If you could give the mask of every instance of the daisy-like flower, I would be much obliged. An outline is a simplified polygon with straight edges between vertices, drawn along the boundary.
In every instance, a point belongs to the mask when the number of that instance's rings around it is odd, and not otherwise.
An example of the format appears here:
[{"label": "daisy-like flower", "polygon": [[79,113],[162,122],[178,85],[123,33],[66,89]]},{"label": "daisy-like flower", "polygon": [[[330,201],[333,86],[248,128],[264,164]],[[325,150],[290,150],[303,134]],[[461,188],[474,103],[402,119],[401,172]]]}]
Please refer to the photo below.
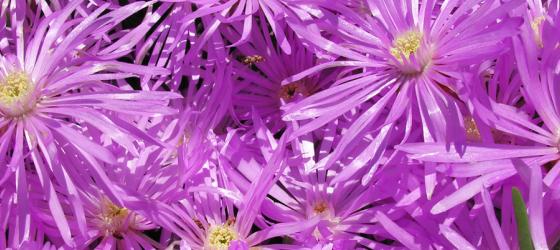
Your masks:
[{"label": "daisy-like flower", "polygon": [[[293,154],[302,158],[290,160],[288,168],[269,191],[268,198],[263,202],[262,211],[265,222],[270,224],[281,223],[307,224],[311,222],[316,226],[300,232],[293,230],[286,233],[281,242],[299,245],[303,249],[314,249],[326,247],[336,247],[333,249],[350,249],[362,247],[377,248],[405,246],[414,249],[425,249],[433,242],[446,240],[435,235],[431,239],[427,230],[437,230],[437,223],[428,223],[414,204],[420,197],[420,183],[416,180],[409,181],[410,177],[408,171],[415,168],[399,165],[382,169],[373,177],[375,184],[365,186],[361,184],[359,177],[336,184],[332,181],[337,178],[337,174],[343,166],[352,166],[352,159],[364,157],[354,155],[359,153],[360,149],[367,146],[367,142],[359,142],[357,148],[338,168],[329,170],[317,169],[307,170],[306,165],[314,166],[324,163],[340,137],[339,130],[347,126],[343,121],[336,121],[327,125],[324,129],[314,131],[311,135],[304,136],[305,140],[298,138],[291,142]],[[248,148],[258,147],[253,150],[247,150],[245,154],[262,152],[264,157],[277,143],[262,121],[255,118],[255,135],[238,139]],[[254,165],[240,159],[235,171],[228,173],[239,189],[244,189],[259,178]],[[412,219],[400,211],[392,209],[396,206],[402,207],[409,206]],[[417,190],[410,195],[404,193],[410,188]],[[441,246],[448,246],[448,243],[432,243]]]},{"label": "daisy-like flower", "polygon": [[81,248],[121,249],[138,249],[163,248],[160,244],[144,234],[145,231],[156,228],[156,225],[140,215],[126,208],[114,204],[110,199],[102,195],[97,196],[93,196],[85,198],[86,204],[86,218],[89,223],[89,227],[88,234],[90,238],[83,242],[79,242],[78,246]]},{"label": "daisy-like flower", "polygon": [[[281,106],[288,103],[304,98],[326,87],[336,79],[336,71],[327,72],[281,86],[281,81],[287,77],[300,72],[315,65],[321,61],[311,50],[305,47],[292,31],[288,27],[284,27],[286,37],[292,49],[291,54],[287,54],[277,46],[277,41],[270,37],[266,23],[261,22],[259,26],[255,23],[258,28],[254,28],[249,41],[237,47],[233,55],[237,60],[232,62],[235,76],[233,99],[234,108],[237,119],[243,121],[252,120],[253,108],[261,115],[274,133],[286,128],[286,122],[281,119],[282,113]],[[222,32],[230,41],[241,35],[241,31],[231,27]]]},{"label": "daisy-like flower", "polygon": [[[100,145],[100,137],[105,136],[134,155],[138,155],[138,148],[134,142],[145,134],[115,114],[150,116],[171,114],[175,111],[167,107],[168,100],[181,97],[173,93],[159,92],[148,93],[122,90],[110,84],[110,81],[141,75],[148,71],[154,74],[168,74],[166,70],[123,63],[115,60],[103,60],[95,56],[100,51],[96,40],[128,16],[149,5],[149,3],[135,3],[109,11],[110,3],[99,6],[86,15],[77,10],[87,7],[80,1],[73,1],[63,8],[30,25],[26,21],[26,1],[11,1],[9,6],[12,10],[10,24],[3,32],[9,35],[1,49],[0,66],[0,128],[3,132],[1,137],[0,158],[2,174],[1,183],[15,178],[17,198],[12,201],[17,205],[19,234],[20,240],[29,239],[29,231],[24,228],[29,225],[30,201],[27,178],[29,174],[36,173],[56,225],[66,244],[73,245],[69,228],[55,187],[59,185],[64,188],[62,193],[71,197],[73,209],[79,209],[80,203],[77,192],[81,183],[76,183],[78,173],[83,174],[84,169],[73,169],[72,165],[66,165],[64,157],[78,157],[83,162],[88,175],[112,198],[117,198],[112,192],[111,183],[105,174],[99,161],[113,165],[118,161],[108,149]],[[127,44],[122,41],[115,41],[119,44]]]},{"label": "daisy-like flower", "polygon": [[[344,43],[336,44],[313,32],[294,26],[295,31],[309,41],[326,50],[351,60],[330,62],[311,68],[283,81],[285,85],[328,67],[351,66],[362,74],[348,76],[330,88],[287,107],[284,120],[312,120],[303,125],[294,133],[293,137],[301,135],[320,127],[337,117],[373,99],[374,105],[368,105],[361,110],[362,116],[351,126],[325,167],[330,167],[343,155],[355,139],[370,131],[381,131],[372,142],[380,145],[376,151],[386,150],[388,138],[395,134],[394,126],[412,116],[413,121],[421,121],[424,140],[460,144],[465,142],[465,129],[463,123],[466,107],[458,97],[461,86],[461,72],[504,51],[503,40],[515,33],[522,20],[508,17],[509,12],[520,5],[522,1],[512,1],[502,4],[492,1],[480,3],[475,1],[465,2],[447,1],[440,7],[436,1],[399,1],[395,2],[377,1],[368,1],[369,7],[374,16],[367,25],[361,20],[344,19],[325,12],[323,25]],[[333,18],[337,21],[337,32],[333,28]]]},{"label": "daisy-like flower", "polygon": [[[531,105],[534,114],[527,114],[522,112],[514,107],[498,103],[480,94],[473,102],[480,120],[502,132],[525,139],[512,145],[496,144],[482,144],[478,143],[466,144],[464,151],[460,153],[452,146],[448,151],[442,143],[430,143],[405,145],[399,148],[410,154],[412,158],[424,161],[460,164],[472,164],[477,161],[476,166],[483,165],[491,166],[477,178],[464,185],[460,189],[441,200],[432,209],[432,213],[441,213],[463,202],[480,192],[484,185],[488,186],[499,183],[517,174],[529,185],[529,201],[528,205],[532,238],[536,248],[542,249],[547,248],[547,236],[552,233],[545,231],[544,218],[550,211],[548,207],[543,207],[543,193],[555,192],[558,188],[558,176],[560,172],[558,143],[559,139],[559,113],[556,105],[558,101],[554,84],[560,80],[556,65],[560,62],[557,51],[560,38],[557,34],[547,32],[543,33],[543,47],[539,48],[534,38],[533,30],[525,25],[522,30],[522,37],[513,39],[516,60],[520,77],[523,83],[523,91],[525,100]],[[558,18],[554,17],[554,22],[544,22],[543,30],[551,30],[558,26]],[[471,172],[477,171],[474,164]],[[545,53],[537,51],[542,49]]]},{"label": "daisy-like flower", "polygon": [[[222,145],[223,155],[218,155],[219,158],[209,161],[208,165],[190,179],[187,189],[186,197],[176,204],[172,204],[180,221],[186,227],[171,230],[179,236],[181,241],[192,249],[247,249],[254,246],[265,247],[274,247],[274,245],[267,246],[266,240],[272,238],[285,235],[288,230],[296,232],[310,228],[314,222],[298,225],[294,223],[278,224],[270,226],[263,223],[260,214],[260,207],[271,186],[279,176],[278,171],[285,167],[285,157],[280,157],[285,151],[281,140],[272,154],[267,157],[269,161],[260,173],[257,181],[240,189],[236,189],[232,179],[236,177],[231,174],[234,169],[230,164],[236,163],[239,155],[250,153],[247,149],[238,148],[235,137],[236,131],[232,131]],[[247,164],[261,165],[248,155],[246,156]],[[260,230],[255,231],[254,225],[259,226]]]}]

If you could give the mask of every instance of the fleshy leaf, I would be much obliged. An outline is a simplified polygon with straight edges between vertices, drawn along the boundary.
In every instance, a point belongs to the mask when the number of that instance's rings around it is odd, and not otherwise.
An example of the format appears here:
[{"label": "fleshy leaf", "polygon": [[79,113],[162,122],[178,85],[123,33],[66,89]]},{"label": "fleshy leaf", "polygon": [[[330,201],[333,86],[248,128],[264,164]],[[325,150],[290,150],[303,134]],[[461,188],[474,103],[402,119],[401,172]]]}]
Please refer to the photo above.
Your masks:
[{"label": "fleshy leaf", "polygon": [[523,250],[530,250],[534,249],[533,244],[531,239],[531,235],[530,231],[526,205],[518,188],[512,188],[512,197],[514,208],[517,227],[519,247]]}]

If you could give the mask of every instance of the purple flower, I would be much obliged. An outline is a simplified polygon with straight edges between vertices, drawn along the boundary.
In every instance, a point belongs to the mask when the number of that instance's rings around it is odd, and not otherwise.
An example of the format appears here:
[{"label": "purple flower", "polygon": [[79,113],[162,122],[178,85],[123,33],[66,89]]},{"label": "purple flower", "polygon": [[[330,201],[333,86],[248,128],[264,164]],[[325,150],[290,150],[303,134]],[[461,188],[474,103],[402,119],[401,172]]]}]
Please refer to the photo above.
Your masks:
[{"label": "purple flower", "polygon": [[[344,43],[336,44],[311,31],[295,26],[294,30],[307,40],[332,53],[348,59],[329,62],[311,68],[285,80],[283,84],[295,81],[325,68],[343,66],[352,67],[356,73],[339,80],[334,86],[287,107],[284,119],[292,121],[314,119],[301,126],[292,136],[302,135],[320,127],[337,117],[358,107],[361,114],[344,136],[325,167],[331,167],[348,149],[352,142],[370,131],[379,131],[379,135],[372,142],[373,152],[383,152],[388,146],[388,141],[397,135],[403,142],[407,141],[413,121],[421,121],[424,141],[439,141],[461,145],[465,140],[465,129],[463,123],[466,108],[458,96],[462,83],[462,71],[495,56],[504,51],[503,40],[515,33],[521,21],[519,18],[509,18],[508,13],[519,5],[521,1],[513,1],[494,7],[493,1],[480,4],[474,2],[445,5],[440,9],[433,1],[424,1],[419,6],[412,3],[371,1],[370,8],[376,17],[368,22],[354,16],[347,18],[334,16],[325,12],[323,26]],[[400,123],[406,123],[409,128],[403,136],[396,133],[394,128]],[[331,28],[333,18],[339,24],[336,31]],[[474,54],[470,46],[479,48]],[[493,36],[486,36],[492,32]]]},{"label": "purple flower", "polygon": [[[13,243],[15,247],[22,241],[30,237],[28,228],[31,219],[32,205],[28,190],[31,182],[42,187],[41,193],[48,202],[48,208],[65,243],[72,246],[71,231],[64,213],[60,194],[70,197],[73,210],[78,214],[82,203],[78,195],[83,174],[90,176],[86,183],[94,180],[109,196],[116,197],[112,192],[111,183],[102,168],[101,162],[108,164],[117,164],[117,158],[105,147],[101,145],[103,136],[126,149],[127,153],[138,155],[138,149],[134,141],[144,138],[144,133],[117,115],[152,116],[172,114],[174,110],[167,107],[168,100],[181,97],[175,94],[166,92],[143,92],[120,90],[109,82],[144,74],[147,70],[160,75],[167,74],[167,70],[124,63],[114,60],[104,60],[95,56],[110,57],[110,53],[100,49],[96,41],[125,17],[146,6],[146,3],[136,3],[109,11],[110,4],[103,4],[86,15],[71,15],[81,9],[81,1],[76,1],[30,25],[23,21],[27,10],[25,1],[13,1],[12,5],[15,9],[10,27],[3,31],[11,38],[1,50],[4,57],[0,57],[0,126],[2,131],[0,151],[0,161],[4,165],[0,182],[15,181],[17,197],[12,201],[17,210],[18,222],[9,227],[9,231],[16,230],[20,233]],[[30,181],[31,176],[38,179],[39,183]],[[115,44],[124,44],[121,40],[116,40]],[[80,164],[71,164],[77,160]]]},{"label": "purple flower", "polygon": [[[243,122],[251,119],[255,111],[262,116],[264,121],[269,125],[274,133],[286,128],[286,122],[281,119],[282,113],[281,107],[285,104],[307,97],[318,91],[326,88],[336,80],[337,70],[299,80],[283,86],[280,84],[283,79],[315,65],[322,60],[314,55],[313,51],[305,47],[292,31],[288,27],[284,27],[286,38],[292,48],[291,53],[287,54],[277,46],[278,42],[268,37],[268,29],[263,22],[259,26],[255,24],[258,28],[254,28],[249,40],[245,43],[236,47],[237,52],[233,55],[239,59],[233,62],[233,72],[237,78],[234,83],[233,104],[235,110],[236,118]],[[233,41],[240,31],[233,28],[225,28],[223,34]]]},{"label": "purple flower", "polygon": [[[520,37],[513,38],[518,73],[523,84],[521,88],[523,100],[527,101],[529,106],[524,108],[525,113],[514,106],[509,106],[504,104],[516,105],[516,103],[507,102],[503,104],[492,100],[478,89],[477,95],[473,96],[475,114],[487,125],[492,126],[495,131],[506,133],[500,134],[485,132],[482,139],[488,143],[467,143],[460,153],[455,147],[447,148],[443,143],[420,143],[403,145],[398,148],[410,154],[415,159],[430,162],[448,163],[455,169],[463,168],[463,176],[476,177],[438,202],[431,210],[435,214],[444,212],[464,202],[481,192],[486,206],[491,206],[490,196],[483,188],[495,185],[506,185],[504,182],[512,178],[521,178],[522,184],[527,186],[529,215],[532,240],[536,248],[547,248],[547,232],[544,221],[549,212],[545,206],[544,195],[557,189],[558,165],[558,139],[559,115],[555,105],[557,97],[553,85],[559,78],[556,68],[560,58],[554,53],[549,55],[549,51],[557,49],[558,37],[550,33],[543,33],[542,40],[536,39],[533,28],[525,24]],[[542,24],[544,30],[558,25],[558,23],[548,21]],[[516,139],[506,141],[515,145],[497,144],[503,142],[503,135]],[[509,82],[502,82],[501,86],[510,87]],[[506,77],[493,75],[497,79],[506,80]],[[508,75],[507,71],[499,73]],[[543,177],[543,170],[547,172]],[[496,101],[508,101],[500,99]],[[505,244],[501,240],[499,244]]]}]

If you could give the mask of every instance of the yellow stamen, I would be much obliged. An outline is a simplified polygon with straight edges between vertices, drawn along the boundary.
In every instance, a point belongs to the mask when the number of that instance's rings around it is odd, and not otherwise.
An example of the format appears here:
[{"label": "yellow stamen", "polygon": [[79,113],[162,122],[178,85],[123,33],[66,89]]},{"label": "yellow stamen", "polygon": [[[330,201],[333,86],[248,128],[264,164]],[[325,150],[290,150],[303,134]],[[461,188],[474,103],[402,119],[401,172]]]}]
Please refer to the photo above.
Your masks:
[{"label": "yellow stamen", "polygon": [[242,63],[246,65],[250,65],[258,63],[265,61],[264,57],[263,57],[259,55],[254,55],[250,56],[245,56],[247,57],[243,58]]},{"label": "yellow stamen", "polygon": [[542,24],[545,19],[545,17],[544,16],[540,16],[536,18],[531,22],[531,27],[534,33],[534,37],[535,41],[540,48],[544,47],[543,46],[542,36],[541,31]]},{"label": "yellow stamen", "polygon": [[130,213],[128,209],[120,207],[114,204],[108,199],[104,197],[100,202],[100,211],[97,217],[96,223],[101,231],[102,231],[107,235],[111,235],[119,233],[129,228],[125,226]]},{"label": "yellow stamen", "polygon": [[414,31],[407,31],[396,38],[393,43],[393,47],[390,49],[390,53],[398,60],[402,62],[401,53],[407,60],[411,54],[416,53],[421,44],[423,36],[422,32]]},{"label": "yellow stamen", "polygon": [[230,245],[230,243],[238,238],[237,232],[233,228],[228,225],[224,225],[220,226],[214,226],[210,228],[208,236],[208,242],[210,249],[216,250],[227,249]]},{"label": "yellow stamen", "polygon": [[29,78],[25,73],[21,72],[16,72],[7,75],[5,79],[0,83],[0,101],[4,103],[5,105],[9,105],[27,95],[31,89],[31,84]]}]

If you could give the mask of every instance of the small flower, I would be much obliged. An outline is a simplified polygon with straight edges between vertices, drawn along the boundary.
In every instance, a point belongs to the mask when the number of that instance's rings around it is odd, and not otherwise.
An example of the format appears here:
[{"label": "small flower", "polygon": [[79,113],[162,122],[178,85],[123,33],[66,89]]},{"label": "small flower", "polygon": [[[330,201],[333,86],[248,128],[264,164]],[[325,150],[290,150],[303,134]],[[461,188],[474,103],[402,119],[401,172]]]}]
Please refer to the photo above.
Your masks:
[{"label": "small flower", "polygon": [[[233,72],[236,78],[234,83],[233,102],[236,116],[242,122],[252,119],[253,107],[275,133],[286,127],[286,122],[282,120],[282,107],[286,104],[302,99],[326,87],[334,82],[336,72],[310,77],[282,85],[281,81],[289,76],[312,66],[321,61],[310,49],[306,48],[300,39],[286,25],[284,29],[286,38],[292,49],[289,55],[278,47],[277,42],[266,38],[268,28],[257,26],[247,42],[236,47],[240,54],[251,56],[241,57],[241,63],[233,62]],[[224,34],[233,39],[235,32],[234,28],[226,30]],[[248,66],[248,59],[259,59],[258,62],[253,60]]]}]

